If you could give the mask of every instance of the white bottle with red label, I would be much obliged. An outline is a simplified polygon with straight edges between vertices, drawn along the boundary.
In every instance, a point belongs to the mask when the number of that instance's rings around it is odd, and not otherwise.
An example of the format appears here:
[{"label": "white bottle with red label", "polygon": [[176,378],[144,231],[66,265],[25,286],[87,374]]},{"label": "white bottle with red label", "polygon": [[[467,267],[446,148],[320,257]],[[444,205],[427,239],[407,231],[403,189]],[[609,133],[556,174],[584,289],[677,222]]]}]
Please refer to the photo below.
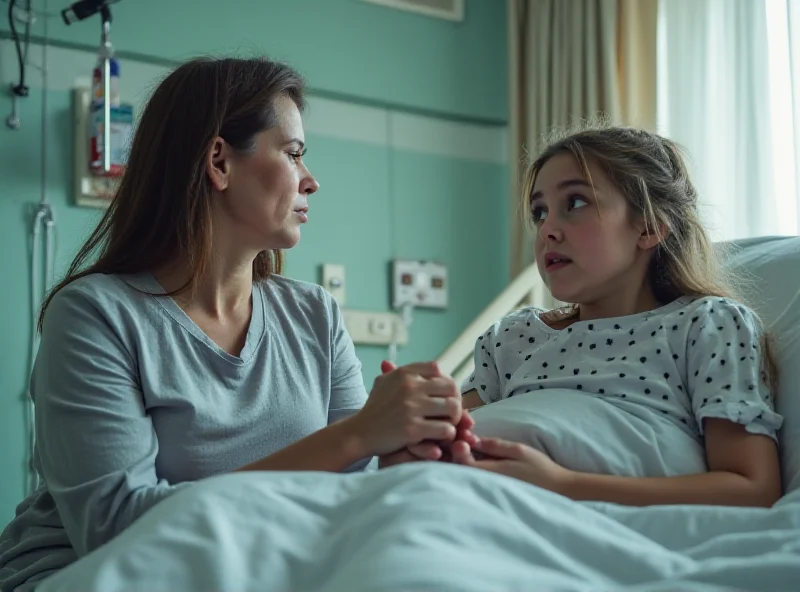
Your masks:
[{"label": "white bottle with red label", "polygon": [[110,157],[110,170],[105,170],[104,161],[105,143],[104,139],[105,117],[104,51],[111,51],[109,46],[102,50],[97,64],[93,71],[89,121],[90,148],[89,153],[89,168],[95,176],[120,177],[124,173],[133,126],[133,106],[121,104],[119,91],[120,63],[113,56],[109,58],[110,77],[109,81],[110,127],[109,147]]}]

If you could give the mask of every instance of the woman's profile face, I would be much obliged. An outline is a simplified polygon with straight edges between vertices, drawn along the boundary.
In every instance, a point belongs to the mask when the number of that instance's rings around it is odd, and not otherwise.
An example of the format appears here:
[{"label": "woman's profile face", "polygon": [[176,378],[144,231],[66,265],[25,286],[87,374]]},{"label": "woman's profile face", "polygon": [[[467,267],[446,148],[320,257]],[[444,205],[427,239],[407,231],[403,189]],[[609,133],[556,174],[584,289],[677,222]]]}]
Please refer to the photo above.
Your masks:
[{"label": "woman's profile face", "polygon": [[[212,164],[209,173],[216,190],[214,209],[214,229],[221,230],[245,247],[255,251],[285,249],[295,246],[300,241],[300,226],[308,221],[309,207],[308,196],[318,189],[319,185],[301,160],[305,150],[305,139],[301,114],[292,98],[283,95],[276,98],[274,105],[276,125],[256,135],[254,151],[247,153],[234,152],[227,144],[220,147],[218,155],[210,154]],[[226,172],[222,180],[215,178],[215,166]]]}]

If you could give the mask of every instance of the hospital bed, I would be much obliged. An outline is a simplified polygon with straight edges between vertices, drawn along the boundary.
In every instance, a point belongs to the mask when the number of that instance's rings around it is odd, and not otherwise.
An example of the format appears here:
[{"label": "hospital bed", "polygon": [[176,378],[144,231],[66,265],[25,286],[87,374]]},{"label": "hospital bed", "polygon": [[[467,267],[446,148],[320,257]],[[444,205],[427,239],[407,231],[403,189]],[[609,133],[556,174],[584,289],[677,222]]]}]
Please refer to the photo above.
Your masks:
[{"label": "hospital bed", "polygon": [[436,463],[419,463],[355,475],[311,473],[243,473],[214,477],[178,493],[156,506],[117,538],[42,583],[40,592],[80,591],[87,592],[252,590],[301,591],[416,590],[474,592],[509,590],[622,591],[655,591],[800,590],[800,237],[755,239],[733,243],[727,262],[746,275],[745,293],[772,333],[781,374],[776,406],[786,420],[780,435],[785,496],[771,509],[698,506],[625,507],[609,504],[574,502],[515,480],[472,469]]}]

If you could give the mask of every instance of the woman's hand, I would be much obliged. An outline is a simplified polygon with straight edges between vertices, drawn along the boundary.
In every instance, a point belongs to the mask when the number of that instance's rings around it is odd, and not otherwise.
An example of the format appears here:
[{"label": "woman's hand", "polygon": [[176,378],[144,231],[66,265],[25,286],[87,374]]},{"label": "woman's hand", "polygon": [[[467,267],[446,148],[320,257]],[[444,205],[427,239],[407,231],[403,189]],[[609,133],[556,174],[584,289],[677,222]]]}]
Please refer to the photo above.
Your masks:
[{"label": "woman's hand", "polygon": [[[400,450],[381,456],[379,460],[379,468],[386,468],[394,465],[425,460],[432,461],[449,459],[449,443],[441,443],[434,441],[427,441],[417,444],[413,444]],[[475,424],[474,420],[467,411],[463,409],[461,418],[456,427],[456,434],[455,441],[464,441],[470,446],[477,442],[477,438],[471,431]],[[381,365],[381,373],[385,374],[396,370],[398,366],[388,361],[383,361]]]},{"label": "woman's hand", "polygon": [[361,443],[366,456],[381,456],[428,440],[439,441],[453,441],[457,432],[455,425],[461,420],[462,412],[460,392],[454,381],[441,373],[436,363],[418,363],[395,369],[378,377],[364,408],[348,420]]},{"label": "woman's hand", "polygon": [[[452,452],[454,462],[519,479],[551,491],[561,491],[564,483],[569,479],[571,472],[553,461],[545,454],[526,445],[495,438],[483,438],[471,448],[459,442],[453,443]],[[477,455],[473,454],[473,448]]]}]

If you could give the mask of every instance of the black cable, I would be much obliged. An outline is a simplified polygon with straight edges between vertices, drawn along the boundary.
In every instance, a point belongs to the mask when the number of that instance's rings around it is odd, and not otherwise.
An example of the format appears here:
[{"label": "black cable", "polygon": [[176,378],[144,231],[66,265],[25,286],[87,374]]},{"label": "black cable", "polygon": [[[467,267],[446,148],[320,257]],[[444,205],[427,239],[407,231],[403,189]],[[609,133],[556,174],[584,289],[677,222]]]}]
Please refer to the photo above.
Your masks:
[{"label": "black cable", "polygon": [[22,97],[27,97],[29,93],[29,89],[25,84],[25,61],[19,36],[16,29],[13,12],[16,0],[9,0],[8,17],[9,25],[15,45],[17,53],[19,66],[19,84],[12,87],[12,92],[16,95]]},{"label": "black cable", "polygon": [[32,0],[27,0],[26,11],[28,18],[25,29],[24,54],[23,60],[26,65],[28,58],[28,53],[30,48],[31,32],[33,20]]}]

